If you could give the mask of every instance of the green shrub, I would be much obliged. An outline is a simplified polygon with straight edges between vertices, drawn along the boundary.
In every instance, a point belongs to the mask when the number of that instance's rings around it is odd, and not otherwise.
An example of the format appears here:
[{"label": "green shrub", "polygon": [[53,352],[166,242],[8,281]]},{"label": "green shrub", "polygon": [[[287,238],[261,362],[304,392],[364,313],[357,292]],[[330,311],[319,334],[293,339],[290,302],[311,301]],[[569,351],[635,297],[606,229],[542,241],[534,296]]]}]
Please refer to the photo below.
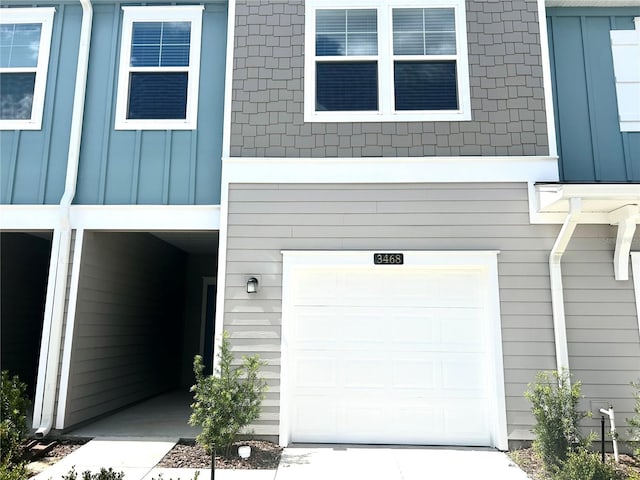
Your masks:
[{"label": "green shrub", "polygon": [[586,448],[578,448],[577,450],[568,453],[565,460],[553,476],[553,480],[623,480],[622,476],[616,472],[615,467],[610,463],[603,463],[599,454],[589,452]]},{"label": "green shrub", "polygon": [[0,411],[0,463],[11,465],[13,463],[18,461],[20,457],[20,445],[24,435],[28,432],[26,418],[27,409],[29,404],[26,394],[26,385],[16,376],[10,377],[9,372],[5,370],[1,372]]},{"label": "green shrub", "polygon": [[633,449],[633,454],[636,456],[640,456],[640,382],[632,382],[631,384],[634,390],[633,396],[635,400],[635,405],[634,410],[635,414],[632,418],[627,418],[627,421],[630,427],[629,432],[630,443]]},{"label": "green shrub", "polygon": [[261,410],[261,404],[267,387],[266,382],[259,374],[260,367],[266,364],[257,355],[250,357],[243,357],[241,366],[232,368],[233,358],[227,332],[224,332],[218,357],[219,365],[213,375],[203,375],[204,367],[201,356],[194,357],[194,369],[196,384],[190,388],[194,395],[189,425],[202,427],[202,432],[196,439],[209,453],[214,448],[229,455],[233,443],[237,435],[241,430],[259,417]]},{"label": "green shrub", "polygon": [[[110,468],[109,469],[101,468],[99,472],[93,474],[90,470],[84,471],[81,475],[81,480],[124,480],[124,472],[117,472]],[[62,476],[62,480],[78,480],[78,475],[76,471],[75,472],[75,467],[72,467],[70,471],[65,475]]]},{"label": "green shrub", "polygon": [[26,464],[23,462],[14,464],[4,463],[0,463],[0,480],[23,480],[29,477],[26,468]]},{"label": "green shrub", "polygon": [[581,437],[578,427],[580,421],[588,414],[577,411],[577,405],[581,397],[581,382],[570,383],[570,376],[565,371],[561,374],[555,372],[539,372],[534,383],[529,384],[525,396],[532,404],[532,409],[536,422],[533,431],[536,437],[533,443],[533,448],[543,460],[545,466],[549,472],[553,472],[566,460],[567,456],[575,446],[587,444],[589,440]]}]

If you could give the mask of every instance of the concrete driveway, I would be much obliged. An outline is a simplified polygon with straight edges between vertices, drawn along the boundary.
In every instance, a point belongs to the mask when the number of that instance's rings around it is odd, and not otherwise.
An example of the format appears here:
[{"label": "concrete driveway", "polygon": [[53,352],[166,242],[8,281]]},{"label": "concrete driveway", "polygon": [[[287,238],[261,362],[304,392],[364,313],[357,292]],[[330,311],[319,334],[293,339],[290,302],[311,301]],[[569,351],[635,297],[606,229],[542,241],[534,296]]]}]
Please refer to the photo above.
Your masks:
[{"label": "concrete driveway", "polygon": [[335,480],[350,479],[387,480],[527,480],[528,476],[508,458],[506,454],[490,449],[419,447],[373,447],[340,445],[312,447],[305,446],[285,448],[275,480]]}]

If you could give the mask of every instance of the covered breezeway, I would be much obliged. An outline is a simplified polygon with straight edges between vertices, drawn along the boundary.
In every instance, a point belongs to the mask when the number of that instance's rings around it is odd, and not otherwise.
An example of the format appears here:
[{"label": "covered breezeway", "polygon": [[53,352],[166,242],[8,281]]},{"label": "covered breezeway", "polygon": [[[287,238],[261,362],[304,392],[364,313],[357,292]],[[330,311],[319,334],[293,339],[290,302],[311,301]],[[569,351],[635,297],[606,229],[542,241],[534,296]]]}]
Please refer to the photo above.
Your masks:
[{"label": "covered breezeway", "polygon": [[1,232],[0,237],[0,252],[1,276],[0,281],[1,357],[0,363],[3,370],[8,370],[11,375],[17,375],[27,386],[28,394],[32,399],[35,391],[46,295],[48,274],[51,254],[52,232]]},{"label": "covered breezeway", "polygon": [[[192,363],[194,355],[202,354],[209,363],[212,358],[213,321],[215,312],[215,281],[217,270],[218,233],[214,231],[184,232],[119,232],[85,231],[76,236],[76,248],[81,248],[80,261],[72,269],[71,291],[76,290],[75,299],[70,295],[70,313],[66,319],[60,389],[57,410],[56,429],[74,434],[77,428],[90,428],[92,436],[100,435],[100,423],[116,412],[124,414],[127,408],[133,408],[138,422],[143,426],[147,413],[150,421],[163,417],[186,423],[190,401],[189,388],[193,383]],[[147,409],[142,402],[152,402]]]}]

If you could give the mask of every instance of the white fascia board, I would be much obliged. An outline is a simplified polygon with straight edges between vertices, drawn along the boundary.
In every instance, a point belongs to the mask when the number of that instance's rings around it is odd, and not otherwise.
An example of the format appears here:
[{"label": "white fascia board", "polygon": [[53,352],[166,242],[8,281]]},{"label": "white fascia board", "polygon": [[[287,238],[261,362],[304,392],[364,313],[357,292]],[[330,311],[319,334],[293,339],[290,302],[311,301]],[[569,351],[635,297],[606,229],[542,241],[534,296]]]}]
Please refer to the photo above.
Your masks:
[{"label": "white fascia board", "polygon": [[220,205],[186,205],[182,206],[170,205],[77,205],[70,208],[71,227],[80,229],[101,230],[147,231],[152,230],[218,230],[220,226]]},{"label": "white fascia board", "polygon": [[553,182],[558,180],[557,157],[543,156],[516,156],[494,157],[470,156],[466,157],[430,157],[338,158],[249,158],[227,157],[223,158],[223,186],[232,183],[403,183],[427,182],[431,183],[454,182]]},{"label": "white fascia board", "polygon": [[52,230],[57,227],[60,223],[59,205],[2,205],[0,208],[0,230],[14,230],[18,231],[29,230]]},{"label": "white fascia board", "polygon": [[580,214],[579,223],[592,224],[610,224],[610,213],[627,205],[640,205],[640,184],[555,184],[551,185],[541,184],[530,189],[530,211],[531,223],[544,224],[562,224],[570,208],[570,201],[573,197],[582,199],[583,208]]}]

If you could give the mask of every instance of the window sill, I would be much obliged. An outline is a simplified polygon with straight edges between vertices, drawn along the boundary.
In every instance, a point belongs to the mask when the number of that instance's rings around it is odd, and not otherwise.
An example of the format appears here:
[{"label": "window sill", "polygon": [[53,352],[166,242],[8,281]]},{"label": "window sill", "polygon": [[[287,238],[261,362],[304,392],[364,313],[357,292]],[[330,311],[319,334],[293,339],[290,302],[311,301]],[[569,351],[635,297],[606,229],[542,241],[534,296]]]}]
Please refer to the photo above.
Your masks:
[{"label": "window sill", "polygon": [[425,122],[448,121],[472,121],[472,116],[470,111],[418,111],[391,113],[369,112],[340,112],[332,111],[330,112],[305,112],[304,119],[305,122],[345,123],[352,122]]},{"label": "window sill", "polygon": [[41,130],[41,122],[39,122],[28,120],[0,120],[0,131],[13,130]]},{"label": "window sill", "polygon": [[116,130],[194,130],[198,127],[196,121],[166,120],[122,120],[120,121],[116,121],[114,128]]}]

